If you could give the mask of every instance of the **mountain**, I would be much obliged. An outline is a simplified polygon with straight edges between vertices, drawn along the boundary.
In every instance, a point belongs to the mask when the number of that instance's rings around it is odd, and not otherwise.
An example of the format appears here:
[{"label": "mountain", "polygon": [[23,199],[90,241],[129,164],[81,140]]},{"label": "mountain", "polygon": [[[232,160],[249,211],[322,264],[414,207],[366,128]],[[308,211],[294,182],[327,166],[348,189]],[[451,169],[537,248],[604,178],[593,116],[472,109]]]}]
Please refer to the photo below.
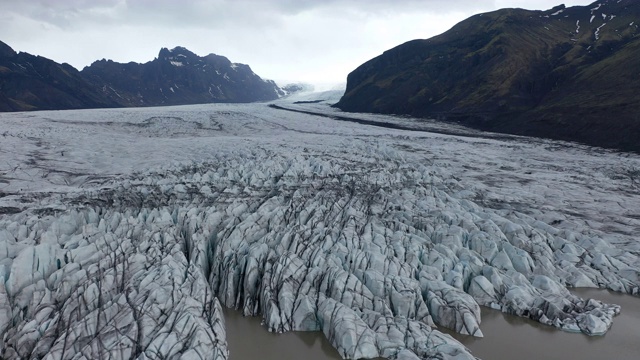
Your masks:
[{"label": "mountain", "polygon": [[489,13],[479,14],[461,22],[445,33],[427,40],[414,40],[398,46],[367,62],[349,74],[346,93],[336,106],[346,111],[406,114],[458,122],[485,130],[584,142],[593,145],[631,150],[640,150],[640,66],[640,40],[638,28],[640,24],[640,2],[633,0],[601,0],[591,5],[566,8],[562,5],[546,11],[532,11],[520,9],[504,9]]},{"label": "mountain", "polygon": [[286,96],[307,92],[312,92],[316,89],[315,88],[312,84],[304,83],[289,83],[281,88]]},{"label": "mountain", "polygon": [[19,111],[142,106],[175,105],[220,102],[248,102],[272,100],[285,94],[273,81],[263,80],[246,65],[232,63],[225,57],[212,54],[200,57],[180,46],[172,50],[162,48],[157,59],[144,64],[131,63],[123,64],[107,60],[100,60],[80,71],[67,64],[59,64],[50,59],[25,53],[18,53],[5,43],[0,42],[0,111]]},{"label": "mountain", "polygon": [[78,70],[67,64],[59,64],[46,58],[25,53],[17,53],[5,43],[0,42],[0,111],[19,111],[49,109],[66,109],[111,107],[118,106],[118,103],[107,98],[92,85],[85,81]]},{"label": "mountain", "polygon": [[225,57],[213,54],[201,57],[182,47],[172,49],[162,48],[157,58],[144,64],[132,63],[123,64],[107,60],[97,61],[82,70],[81,74],[89,81],[101,89],[105,96],[126,106],[146,106],[192,104],[218,102],[249,102],[275,100],[284,93],[273,81],[265,81],[255,74],[248,65],[233,63]]}]

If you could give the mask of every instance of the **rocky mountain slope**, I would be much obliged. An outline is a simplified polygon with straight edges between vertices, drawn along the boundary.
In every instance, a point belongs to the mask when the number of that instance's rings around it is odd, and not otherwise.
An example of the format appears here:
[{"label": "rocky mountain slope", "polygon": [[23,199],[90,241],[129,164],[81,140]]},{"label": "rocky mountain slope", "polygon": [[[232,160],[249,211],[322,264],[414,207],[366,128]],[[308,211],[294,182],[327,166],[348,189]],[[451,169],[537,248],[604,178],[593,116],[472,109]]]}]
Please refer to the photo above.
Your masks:
[{"label": "rocky mountain slope", "polygon": [[67,64],[59,64],[49,59],[25,53],[16,53],[11,47],[0,41],[0,111],[20,111],[46,109],[65,109],[111,107],[118,106],[118,103],[107,98],[96,88],[82,77],[79,71]]},{"label": "rocky mountain slope", "polygon": [[89,81],[99,86],[108,98],[128,106],[145,106],[191,104],[218,102],[242,102],[265,101],[277,99],[284,92],[272,81],[265,81],[255,74],[248,65],[233,63],[225,57],[212,54],[201,57],[182,47],[177,47],[170,50],[165,48],[161,49],[157,58],[144,64],[132,63],[123,64],[107,60],[97,61],[81,71],[82,75]]},{"label": "rocky mountain slope", "polygon": [[347,111],[406,114],[456,121],[485,130],[579,141],[595,145],[640,151],[640,102],[637,95],[640,91],[640,40],[638,29],[640,22],[640,2],[629,0],[601,0],[590,5],[566,8],[562,5],[546,11],[531,11],[520,9],[504,9],[474,16],[458,24],[443,34],[427,40],[414,40],[392,49],[360,66],[349,75],[346,94],[336,106]]},{"label": "rocky mountain slope", "polygon": [[220,102],[250,102],[276,99],[285,93],[272,81],[263,80],[246,65],[231,63],[227,58],[212,54],[200,57],[184,48],[178,47],[172,50],[162,49],[156,59],[144,64],[131,63],[123,64],[107,60],[97,61],[80,72],[69,64],[59,64],[50,59],[25,53],[18,53],[0,41],[0,111],[19,111],[142,106],[175,105]]}]

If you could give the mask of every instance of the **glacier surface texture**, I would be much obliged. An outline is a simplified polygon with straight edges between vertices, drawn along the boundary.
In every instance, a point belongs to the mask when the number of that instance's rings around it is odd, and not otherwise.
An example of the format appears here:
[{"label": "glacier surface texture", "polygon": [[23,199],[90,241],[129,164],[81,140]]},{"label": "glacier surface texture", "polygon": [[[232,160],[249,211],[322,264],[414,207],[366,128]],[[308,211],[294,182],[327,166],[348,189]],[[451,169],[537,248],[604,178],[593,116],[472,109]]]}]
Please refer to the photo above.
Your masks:
[{"label": "glacier surface texture", "polygon": [[572,287],[598,287],[638,296],[640,284],[640,187],[633,175],[640,166],[640,157],[564,143],[513,137],[489,136],[425,121],[363,114],[352,116],[413,129],[404,131],[331,119],[339,113],[323,103],[305,105],[281,102],[284,107],[326,114],[322,117],[274,109],[264,104],[238,105],[206,105],[147,109],[93,110],[2,114],[0,118],[0,354],[2,359],[234,359],[227,346],[222,306],[237,309],[247,316],[260,316],[269,332],[321,331],[344,358],[435,359],[476,359],[464,346],[438,329],[483,337],[480,306],[528,318],[565,331],[604,335],[621,307],[571,295]]}]

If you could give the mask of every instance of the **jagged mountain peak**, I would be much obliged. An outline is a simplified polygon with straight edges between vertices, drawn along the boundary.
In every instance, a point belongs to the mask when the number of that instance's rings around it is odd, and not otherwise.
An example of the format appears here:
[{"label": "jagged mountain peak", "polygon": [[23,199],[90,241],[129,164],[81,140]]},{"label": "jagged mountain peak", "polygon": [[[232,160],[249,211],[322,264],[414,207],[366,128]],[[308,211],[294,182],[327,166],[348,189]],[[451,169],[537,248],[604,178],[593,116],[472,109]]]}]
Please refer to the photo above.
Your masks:
[{"label": "jagged mountain peak", "polygon": [[175,53],[192,53],[191,51],[184,47],[181,46],[177,46],[170,50],[169,50],[170,52]]},{"label": "jagged mountain peak", "polygon": [[184,47],[178,46],[171,49],[165,48],[161,48],[160,53],[159,51],[158,59],[173,59],[177,57],[182,57],[186,58],[195,59],[200,58],[198,55]]},{"label": "jagged mountain peak", "polygon": [[233,64],[227,57],[219,55],[212,53],[209,54],[203,57],[203,60],[210,64],[215,64],[222,67],[229,67]]},{"label": "jagged mountain peak", "polygon": [[10,46],[5,43],[1,41],[0,42],[0,57],[10,57],[16,55],[16,53]]},{"label": "jagged mountain peak", "polygon": [[165,48],[161,48],[158,56],[158,60],[169,62],[173,66],[179,67],[192,65],[193,66],[203,66],[205,63],[213,66],[217,69],[225,69],[230,68],[235,71],[239,69],[242,69],[246,71],[251,71],[250,67],[246,64],[234,63],[224,56],[211,53],[204,56],[200,56],[189,50],[187,48],[178,46],[171,49]]}]

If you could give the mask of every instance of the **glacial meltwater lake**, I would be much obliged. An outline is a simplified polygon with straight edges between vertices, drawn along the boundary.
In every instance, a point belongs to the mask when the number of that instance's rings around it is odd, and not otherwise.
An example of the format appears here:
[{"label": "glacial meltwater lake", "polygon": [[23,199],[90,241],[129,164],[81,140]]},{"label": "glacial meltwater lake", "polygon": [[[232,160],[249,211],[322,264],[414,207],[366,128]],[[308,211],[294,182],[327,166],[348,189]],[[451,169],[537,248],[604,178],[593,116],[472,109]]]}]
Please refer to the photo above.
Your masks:
[{"label": "glacial meltwater lake", "polygon": [[[587,360],[640,360],[640,298],[597,289],[572,289],[573,293],[584,298],[593,298],[622,306],[621,314],[615,317],[613,325],[605,336],[590,336],[565,332],[533,321],[482,307],[482,328],[485,338],[476,338],[445,331],[469,348],[474,355],[484,360],[570,360],[574,359]],[[281,334],[270,333],[262,326],[260,317],[244,317],[237,311],[225,309],[225,319],[231,360],[250,360],[254,359],[269,360],[318,360],[341,359],[340,355],[330,344],[321,332],[293,332]]]},{"label": "glacial meltwater lake", "polygon": [[270,333],[261,325],[261,317],[245,317],[238,311],[226,308],[223,305],[229,350],[231,360],[249,360],[254,359],[269,360],[273,359],[284,360],[292,360],[296,359],[313,360],[342,359],[338,352],[332,346],[321,332],[289,332],[281,334]]}]

